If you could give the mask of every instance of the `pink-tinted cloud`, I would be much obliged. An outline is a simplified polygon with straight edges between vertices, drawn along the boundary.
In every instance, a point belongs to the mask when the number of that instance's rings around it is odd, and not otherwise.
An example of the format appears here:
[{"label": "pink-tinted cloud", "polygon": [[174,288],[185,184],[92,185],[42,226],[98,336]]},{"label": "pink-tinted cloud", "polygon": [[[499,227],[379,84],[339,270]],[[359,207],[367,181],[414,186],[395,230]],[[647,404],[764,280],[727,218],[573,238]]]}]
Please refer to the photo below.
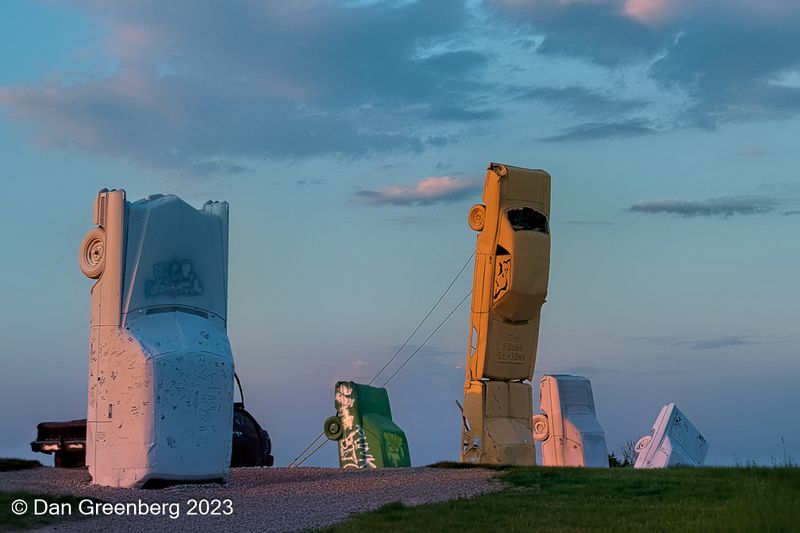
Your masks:
[{"label": "pink-tinted cloud", "polygon": [[112,4],[98,0],[71,0],[107,29],[100,49],[108,64],[105,72],[51,72],[41,83],[0,86],[0,108],[26,128],[33,143],[44,148],[71,149],[95,155],[116,157],[153,168],[172,170],[194,176],[245,171],[243,164],[261,160],[338,155],[361,158],[388,152],[418,152],[444,143],[463,125],[497,116],[475,104],[490,87],[476,82],[491,56],[471,47],[433,50],[421,58],[417,52],[436,43],[448,43],[465,33],[472,19],[463,0],[431,0],[394,6],[387,2],[349,4],[324,0],[299,0],[287,3],[244,0],[191,1],[121,0]]},{"label": "pink-tinted cloud", "polygon": [[702,16],[708,20],[733,16],[746,21],[773,21],[783,18],[796,16],[800,10],[800,5],[794,0],[706,0],[699,2],[692,0],[616,0],[622,3],[621,14],[649,26],[656,26],[668,24],[679,19],[688,20]]},{"label": "pink-tinted cloud", "polygon": [[458,178],[447,176],[428,177],[412,185],[402,186],[398,185],[372,190],[360,190],[355,193],[354,200],[359,203],[369,206],[398,205],[406,206],[415,205],[428,205],[436,203],[447,203],[465,198],[478,192],[480,184],[478,178]]},{"label": "pink-tinted cloud", "polygon": [[554,13],[561,9],[602,9],[613,15],[631,19],[646,26],[655,26],[671,22],[680,17],[695,16],[702,13],[722,15],[728,13],[736,13],[747,16],[770,17],[783,16],[797,12],[798,6],[796,0],[704,0],[700,2],[692,0],[490,0],[490,4],[501,6],[507,9],[521,11],[534,11],[538,13]]},{"label": "pink-tinted cloud", "polygon": [[670,18],[678,8],[678,2],[675,0],[626,0],[622,10],[625,15],[647,25],[656,25]]}]

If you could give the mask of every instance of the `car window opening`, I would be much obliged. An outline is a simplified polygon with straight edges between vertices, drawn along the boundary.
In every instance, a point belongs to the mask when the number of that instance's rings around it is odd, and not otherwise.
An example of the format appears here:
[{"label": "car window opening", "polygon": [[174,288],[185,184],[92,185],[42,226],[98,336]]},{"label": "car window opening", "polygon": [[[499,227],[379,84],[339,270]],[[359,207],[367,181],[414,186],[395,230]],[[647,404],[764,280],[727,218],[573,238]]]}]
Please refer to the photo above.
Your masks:
[{"label": "car window opening", "polygon": [[547,218],[545,215],[529,207],[523,207],[525,208],[511,209],[507,211],[507,217],[512,227],[515,231],[537,231],[545,234],[549,234],[549,226]]}]

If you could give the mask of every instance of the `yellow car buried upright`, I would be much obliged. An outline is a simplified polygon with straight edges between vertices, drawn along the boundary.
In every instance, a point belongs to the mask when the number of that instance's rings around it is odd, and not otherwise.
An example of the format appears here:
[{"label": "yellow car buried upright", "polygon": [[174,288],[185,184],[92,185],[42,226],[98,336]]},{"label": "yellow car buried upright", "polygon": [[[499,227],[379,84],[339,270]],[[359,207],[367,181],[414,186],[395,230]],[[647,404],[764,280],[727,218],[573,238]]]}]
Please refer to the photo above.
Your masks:
[{"label": "yellow car buried upright", "polygon": [[473,206],[469,214],[469,226],[478,233],[470,319],[471,324],[466,373],[463,415],[461,461],[469,462],[529,465],[536,461],[531,427],[532,399],[530,381],[533,376],[537,349],[541,306],[545,301],[548,282],[550,250],[550,176],[547,172],[491,163],[486,175],[483,197],[484,203]]}]

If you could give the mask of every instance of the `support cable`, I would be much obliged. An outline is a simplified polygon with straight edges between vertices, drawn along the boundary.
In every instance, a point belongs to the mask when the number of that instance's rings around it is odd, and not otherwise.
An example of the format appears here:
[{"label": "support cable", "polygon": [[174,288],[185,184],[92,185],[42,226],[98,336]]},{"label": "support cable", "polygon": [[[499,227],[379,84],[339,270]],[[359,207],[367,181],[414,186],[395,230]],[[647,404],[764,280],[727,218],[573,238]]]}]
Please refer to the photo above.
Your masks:
[{"label": "support cable", "polygon": [[396,352],[369,382],[368,385],[372,385],[378,377],[395,359],[399,355],[441,302],[458,279],[470,262],[476,253],[474,251],[464,264],[437,301]]},{"label": "support cable", "polygon": [[320,449],[326,444],[330,441],[327,439],[325,439],[311,452],[304,458],[301,461],[294,465],[294,467],[298,467],[300,466],[308,459],[312,456]]},{"label": "support cable", "polygon": [[[425,345],[435,334],[463,304],[471,294],[470,290],[462,299],[438,325],[418,347],[388,379],[383,383],[382,387],[385,387]],[[299,467],[325,445],[328,441],[328,438],[322,442],[302,459],[298,463],[297,461],[303,453],[314,445],[324,433],[323,432],[299,454],[297,458],[289,464],[289,467]]]},{"label": "support cable", "polygon": [[[473,252],[432,307],[396,352],[384,365],[373,378],[369,381],[368,385],[372,385],[384,370],[394,361],[431,315],[441,302],[467,267],[474,256],[476,252]],[[385,381],[382,387],[385,387],[395,376],[420,350],[456,311],[470,295],[470,291],[432,332],[389,378]],[[298,462],[305,452],[317,443],[324,435],[323,431],[302,451],[301,451],[293,461],[289,463],[288,467],[298,467],[313,455],[327,443],[328,439],[325,440],[301,460]]]},{"label": "support cable", "polygon": [[324,436],[324,430],[304,449],[288,464],[288,467],[298,466],[295,464],[301,456],[315,444],[320,438]]},{"label": "support cable", "polygon": [[406,365],[425,345],[434,335],[448,320],[455,312],[468,299],[472,292],[471,289],[454,308],[450,312],[418,347],[388,379],[383,383],[382,387],[385,387]]}]

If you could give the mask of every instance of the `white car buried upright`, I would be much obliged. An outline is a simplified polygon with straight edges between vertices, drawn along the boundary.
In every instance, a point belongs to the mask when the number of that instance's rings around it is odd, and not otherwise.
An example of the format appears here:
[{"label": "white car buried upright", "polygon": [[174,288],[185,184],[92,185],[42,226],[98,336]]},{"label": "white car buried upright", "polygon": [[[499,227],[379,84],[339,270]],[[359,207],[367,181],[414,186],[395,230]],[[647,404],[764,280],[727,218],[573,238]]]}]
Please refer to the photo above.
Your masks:
[{"label": "white car buried upright", "polygon": [[542,442],[542,460],[544,466],[593,467],[608,467],[608,453],[603,429],[597,419],[591,384],[586,377],[559,374],[543,376],[540,381],[540,409],[546,413],[533,415],[533,434],[535,439]]},{"label": "white car buried upright", "polygon": [[230,462],[233,409],[233,360],[227,333],[228,203],[208,202],[198,211],[175,196],[155,195],[133,203],[126,202],[124,190],[101,191],[95,200],[94,227],[81,244],[79,260],[84,275],[98,280],[91,290],[92,298],[87,425],[86,462],[95,484],[122,487],[139,486],[150,480],[190,480],[225,479]]}]

